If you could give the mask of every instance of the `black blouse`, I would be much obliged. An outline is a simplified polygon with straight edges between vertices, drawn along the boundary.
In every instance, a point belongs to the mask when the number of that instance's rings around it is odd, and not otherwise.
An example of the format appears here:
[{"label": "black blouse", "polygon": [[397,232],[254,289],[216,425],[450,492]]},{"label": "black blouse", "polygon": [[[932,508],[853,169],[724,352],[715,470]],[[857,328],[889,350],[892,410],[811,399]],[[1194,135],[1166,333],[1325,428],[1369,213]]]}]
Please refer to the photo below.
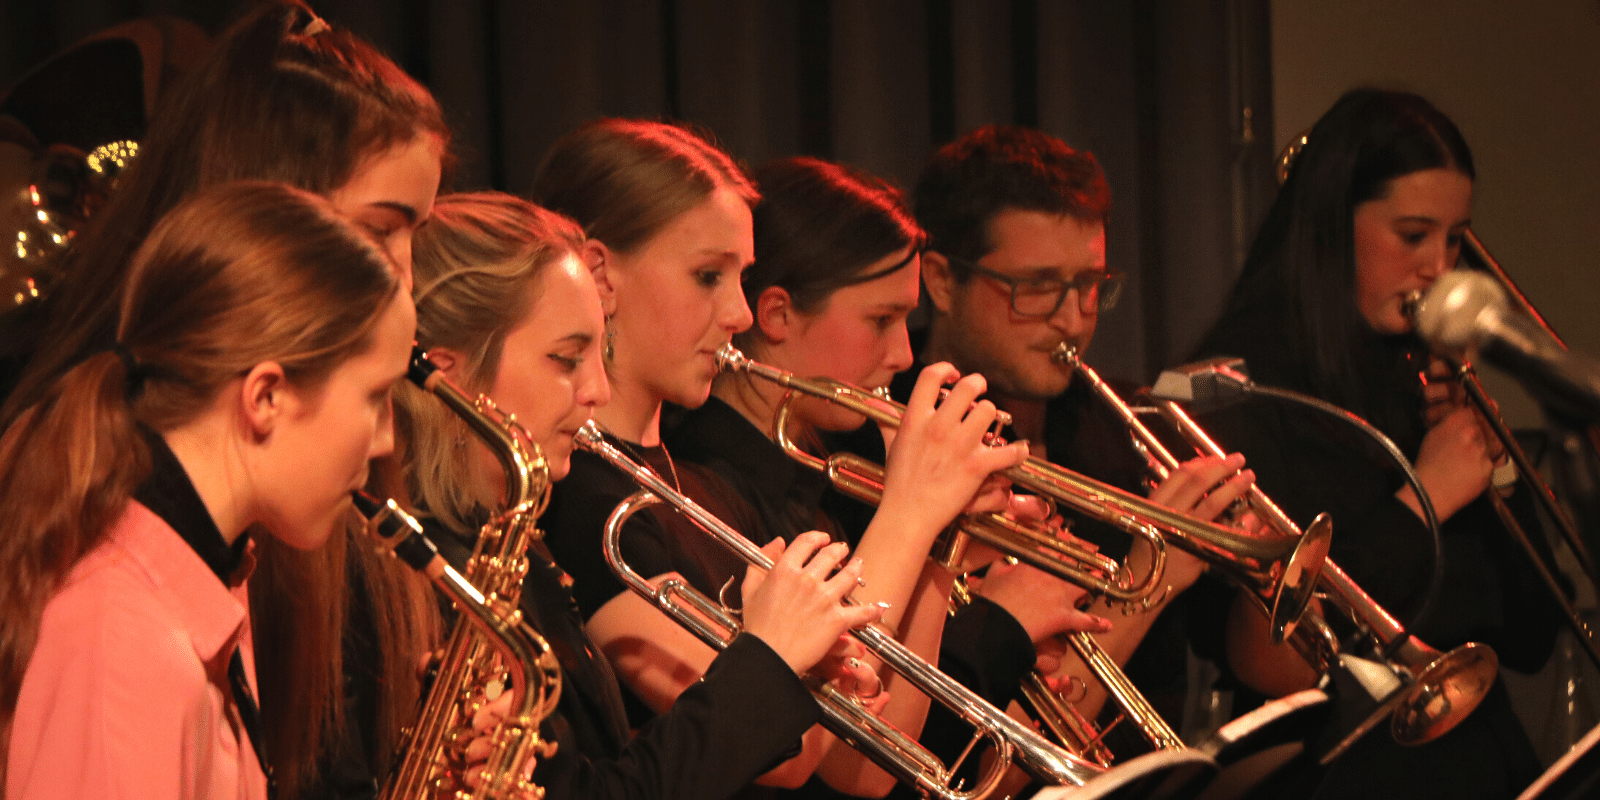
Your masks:
[{"label": "black blouse", "polygon": [[[1205,416],[1202,421],[1226,447],[1244,452],[1261,488],[1302,526],[1320,512],[1331,512],[1333,524],[1330,557],[1379,603],[1404,621],[1419,606],[1432,573],[1432,543],[1424,523],[1393,495],[1405,482],[1402,474],[1346,428],[1308,410],[1264,397]],[[1470,640],[1493,645],[1504,665],[1530,674],[1541,668],[1553,650],[1558,612],[1521,548],[1511,542],[1487,498],[1480,497],[1443,522],[1444,581],[1427,617],[1412,633],[1445,651]],[[1410,408],[1399,430],[1374,420],[1413,459],[1421,442],[1422,395],[1409,336],[1367,342],[1368,369],[1378,396],[1367,401],[1373,408]],[[1308,376],[1283,337],[1262,335],[1270,320],[1226,318],[1208,338],[1202,355],[1242,356],[1257,383],[1310,393]],[[1549,553],[1528,489],[1520,483],[1506,501],[1535,541]]]}]

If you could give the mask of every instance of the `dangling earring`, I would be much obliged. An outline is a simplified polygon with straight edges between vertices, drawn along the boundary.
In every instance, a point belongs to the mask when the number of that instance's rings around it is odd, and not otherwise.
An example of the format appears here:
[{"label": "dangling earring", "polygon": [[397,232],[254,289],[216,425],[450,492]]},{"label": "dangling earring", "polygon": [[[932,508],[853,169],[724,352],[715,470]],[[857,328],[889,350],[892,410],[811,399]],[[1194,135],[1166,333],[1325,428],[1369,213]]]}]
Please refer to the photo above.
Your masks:
[{"label": "dangling earring", "polygon": [[602,355],[604,363],[609,366],[614,362],[615,356],[615,328],[613,324],[613,315],[609,315],[605,317],[603,340],[602,345]]}]

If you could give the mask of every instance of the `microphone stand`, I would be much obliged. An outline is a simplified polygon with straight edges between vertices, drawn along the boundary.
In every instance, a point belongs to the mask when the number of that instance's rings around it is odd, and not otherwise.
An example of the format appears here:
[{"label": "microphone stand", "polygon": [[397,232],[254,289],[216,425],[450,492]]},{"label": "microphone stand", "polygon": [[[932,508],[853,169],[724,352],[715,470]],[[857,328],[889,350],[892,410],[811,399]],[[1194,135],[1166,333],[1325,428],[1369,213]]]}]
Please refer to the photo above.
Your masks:
[{"label": "microphone stand", "polygon": [[[1547,512],[1593,587],[1600,589],[1593,560],[1575,524],[1557,500],[1548,484],[1539,478],[1536,466],[1495,410],[1471,363],[1445,358],[1446,363],[1452,368],[1469,398],[1488,422],[1522,477],[1522,481]],[[1600,646],[1596,643],[1592,629],[1583,621],[1553,572],[1498,492],[1491,487],[1488,494],[1504,528],[1525,551],[1563,613],[1566,621],[1595,665],[1600,669]]]}]

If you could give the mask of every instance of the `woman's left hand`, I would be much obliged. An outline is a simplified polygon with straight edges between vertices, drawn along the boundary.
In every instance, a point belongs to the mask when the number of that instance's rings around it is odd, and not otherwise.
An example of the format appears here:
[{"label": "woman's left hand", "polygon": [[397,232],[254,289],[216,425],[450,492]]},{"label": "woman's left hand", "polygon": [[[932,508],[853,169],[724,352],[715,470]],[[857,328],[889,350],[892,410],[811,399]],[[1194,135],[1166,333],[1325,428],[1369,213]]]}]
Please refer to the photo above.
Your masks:
[{"label": "woman's left hand", "polygon": [[[477,735],[469,743],[464,753],[467,766],[462,775],[462,780],[467,786],[475,788],[481,785],[485,777],[485,763],[492,753],[496,730],[510,713],[512,708],[513,692],[505,689],[492,701],[482,702],[472,718],[472,729]],[[533,772],[537,765],[537,758],[532,753],[521,766],[523,783],[529,783]],[[532,793],[514,800],[537,800]]]}]

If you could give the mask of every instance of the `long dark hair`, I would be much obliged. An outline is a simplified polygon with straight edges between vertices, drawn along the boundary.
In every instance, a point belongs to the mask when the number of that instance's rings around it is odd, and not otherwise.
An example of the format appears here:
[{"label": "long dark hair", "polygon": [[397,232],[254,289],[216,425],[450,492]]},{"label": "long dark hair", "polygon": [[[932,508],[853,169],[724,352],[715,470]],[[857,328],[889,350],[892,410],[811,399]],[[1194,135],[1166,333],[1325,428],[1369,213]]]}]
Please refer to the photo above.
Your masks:
[{"label": "long dark hair", "polygon": [[[794,157],[763,164],[753,175],[764,196],[753,212],[755,262],[742,276],[747,303],[754,309],[763,290],[776,285],[788,291],[798,311],[814,313],[834,291],[899,271],[910,263],[909,257],[884,270],[867,273],[864,268],[888,256],[912,248],[914,256],[926,240],[923,232],[909,213],[903,193],[886,181],[853,168],[808,157]],[[758,336],[754,328],[735,336],[735,343],[746,349]]]},{"label": "long dark hair", "polygon": [[1454,123],[1426,100],[1411,93],[1359,88],[1344,95],[1317,121],[1263,222],[1229,300],[1225,317],[1253,316],[1263,320],[1281,320],[1289,336],[1287,342],[1309,385],[1302,388],[1381,422],[1387,411],[1372,404],[1374,374],[1363,366],[1361,356],[1380,338],[1360,314],[1356,300],[1353,216],[1357,205],[1386,195],[1394,179],[1422,170],[1448,168],[1476,177],[1470,149]]},{"label": "long dark hair", "polygon": [[208,408],[229,382],[264,360],[279,361],[293,383],[309,390],[318,387],[338,365],[368,345],[372,327],[400,288],[389,256],[348,224],[323,198],[278,184],[237,182],[203,191],[165,216],[131,262],[116,341],[134,355],[146,374],[139,392],[130,391],[125,362],[108,350],[83,360],[49,386],[40,402],[27,408],[0,440],[0,572],[7,578],[0,582],[0,731],[8,731],[27,664],[37,639],[41,612],[78,561],[100,544],[150,469],[150,454],[134,423],[142,423],[159,432],[176,428]]}]

